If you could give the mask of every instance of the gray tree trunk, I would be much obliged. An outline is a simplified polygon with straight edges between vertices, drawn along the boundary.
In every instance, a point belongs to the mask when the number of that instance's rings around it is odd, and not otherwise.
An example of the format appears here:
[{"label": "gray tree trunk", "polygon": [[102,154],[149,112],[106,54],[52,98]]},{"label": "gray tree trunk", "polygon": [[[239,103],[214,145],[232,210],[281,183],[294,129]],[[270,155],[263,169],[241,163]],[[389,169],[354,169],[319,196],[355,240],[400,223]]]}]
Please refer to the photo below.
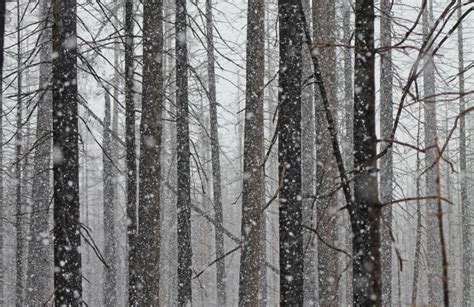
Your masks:
[{"label": "gray tree trunk", "polygon": [[51,1],[45,0],[41,4],[41,18],[43,18],[42,45],[40,56],[40,65],[39,86],[40,94],[37,109],[36,146],[34,158],[32,193],[33,203],[30,220],[30,237],[28,251],[27,277],[26,284],[26,304],[32,306],[44,304],[50,298],[52,282],[53,270],[50,229],[50,201],[52,189],[51,184],[51,166],[52,144],[52,94],[49,88],[51,77],[51,66],[48,62],[51,56],[51,16],[50,11]]},{"label": "gray tree trunk", "polygon": [[[317,179],[316,190],[317,228],[321,238],[325,242],[334,246],[337,238],[337,217],[334,213],[337,205],[337,195],[334,191],[336,185],[335,181],[337,170],[331,143],[331,138],[320,93],[316,91],[315,100],[316,147],[316,171]],[[315,44],[325,46],[318,49],[321,68],[332,113],[336,115],[336,75],[335,70],[336,62],[335,45],[336,41],[335,2],[328,0],[318,0],[313,5],[313,35]],[[318,247],[318,267],[319,305],[330,306],[337,305],[338,299],[337,295],[338,285],[338,269],[337,252],[326,244],[319,242]]]},{"label": "gray tree trunk", "polygon": [[[392,41],[391,10],[392,2],[389,0],[381,0],[380,38],[381,36],[380,47],[385,49],[381,56],[380,95],[380,134],[382,139],[390,139],[393,125],[393,82],[392,53],[391,49]],[[384,207],[382,211],[382,225],[381,229],[382,251],[382,301],[384,306],[392,306],[392,241],[390,233],[392,226],[392,205]],[[392,201],[393,187],[393,165],[392,148],[390,148],[380,161],[380,196],[382,204]],[[383,146],[387,146],[387,143],[382,142]]]},{"label": "gray tree trunk", "polygon": [[114,163],[112,159],[112,147],[110,131],[111,125],[111,107],[110,96],[107,89],[104,94],[105,98],[105,111],[103,133],[103,142],[102,146],[103,154],[103,209],[104,245],[105,243],[104,254],[104,259],[108,266],[105,268],[104,281],[104,306],[116,306],[117,302],[117,259],[118,253],[115,230],[115,212],[114,189],[113,174],[114,176]]},{"label": "gray tree trunk", "polygon": [[[212,0],[206,0],[207,51],[208,67],[209,109],[210,115],[211,153],[213,184],[213,203],[215,214],[216,223],[224,224],[223,223],[222,192],[220,162],[219,152],[220,148],[218,130],[217,105],[216,91],[215,68],[214,43],[213,28],[214,27],[213,16]],[[216,264],[217,301],[218,306],[226,306],[226,283],[225,279],[226,275],[225,271],[224,246],[224,239],[223,234],[217,226],[215,229],[215,249],[216,259],[220,259]]]},{"label": "gray tree trunk", "polygon": [[265,38],[264,33],[265,9],[263,0],[252,0],[248,2],[247,33],[247,48],[246,93],[244,141],[243,192],[242,196],[241,253],[239,287],[239,305],[258,305],[260,301],[259,295],[260,289],[261,237],[263,188],[263,158],[264,154],[263,133],[264,59],[264,48]]}]

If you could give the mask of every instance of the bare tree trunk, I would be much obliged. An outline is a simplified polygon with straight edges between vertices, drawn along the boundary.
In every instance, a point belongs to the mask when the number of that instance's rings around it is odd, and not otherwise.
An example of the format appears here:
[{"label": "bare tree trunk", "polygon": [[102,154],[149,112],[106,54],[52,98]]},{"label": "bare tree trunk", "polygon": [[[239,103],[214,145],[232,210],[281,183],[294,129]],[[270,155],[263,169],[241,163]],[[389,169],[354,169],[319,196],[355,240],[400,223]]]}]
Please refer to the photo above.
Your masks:
[{"label": "bare tree trunk", "polygon": [[279,100],[278,144],[279,160],[279,181],[282,185],[279,192],[279,198],[280,270],[280,304],[287,305],[302,305],[304,297],[304,284],[303,280],[304,260],[302,221],[301,151],[301,95],[302,73],[302,41],[303,31],[298,0],[280,0],[278,4],[280,41]]},{"label": "bare tree trunk", "polygon": [[[330,134],[321,99],[319,92],[316,92],[315,99],[316,149],[316,169],[317,181],[316,188],[317,228],[321,238],[324,242],[334,245],[337,238],[337,217],[334,213],[337,205],[337,195],[334,191],[336,185],[335,181],[337,170],[332,148]],[[336,74],[334,69],[336,62],[335,46],[336,41],[335,28],[335,2],[328,0],[318,0],[313,5],[313,31],[314,43],[326,46],[319,49],[319,56],[321,68],[327,91],[331,112],[336,115]],[[337,305],[338,273],[337,252],[326,244],[319,242],[318,247],[318,263],[319,305],[332,306]]]},{"label": "bare tree trunk", "polygon": [[50,217],[51,179],[52,131],[52,94],[49,88],[51,77],[51,64],[48,62],[51,56],[51,15],[50,11],[51,1],[43,0],[41,4],[41,18],[43,18],[42,45],[40,56],[40,65],[39,88],[40,92],[37,110],[36,145],[34,160],[32,195],[33,203],[30,221],[30,231],[31,237],[29,241],[26,290],[26,304],[32,306],[41,305],[48,301],[51,294],[51,282],[53,275],[53,266],[51,254]]},{"label": "bare tree trunk", "polygon": [[243,186],[242,205],[242,219],[241,230],[242,242],[239,287],[239,305],[258,305],[260,301],[259,295],[260,289],[261,237],[261,227],[263,191],[263,158],[264,154],[263,133],[263,102],[264,80],[264,46],[265,38],[264,33],[265,9],[263,0],[255,0],[248,3],[247,31],[246,104],[245,108]]},{"label": "bare tree trunk", "polygon": [[375,126],[375,75],[374,62],[375,58],[374,37],[374,23],[375,17],[373,0],[355,0],[355,57],[354,80],[354,168],[357,172],[354,181],[354,207],[348,209],[352,211],[351,221],[353,236],[353,297],[355,306],[382,306],[382,297],[380,247],[380,225],[381,207],[378,198],[377,171],[377,146]]},{"label": "bare tree trunk", "polygon": [[160,185],[161,167],[160,158],[161,152],[162,124],[161,119],[163,104],[163,24],[162,1],[149,1],[144,3],[143,32],[144,41],[143,46],[143,85],[142,114],[140,128],[141,141],[140,150],[139,185],[139,236],[140,240],[139,247],[139,256],[141,263],[141,281],[143,288],[143,295],[141,304],[155,306],[159,305],[159,285],[160,277],[159,264],[161,235],[160,230],[160,200],[161,196]]},{"label": "bare tree trunk", "polygon": [[[463,280],[462,297],[462,302],[463,306],[470,306],[472,301],[471,296],[471,274],[472,252],[471,231],[470,227],[471,219],[470,217],[472,213],[471,202],[468,195],[468,179],[466,157],[466,124],[465,117],[461,116],[459,125],[460,127],[460,146],[459,150],[460,162],[460,173],[461,199],[462,221],[462,276]],[[458,29],[458,58],[459,64],[458,69],[460,101],[460,113],[464,112],[466,105],[464,94],[465,90],[464,57],[463,24],[460,22]],[[458,0],[458,19],[460,19],[462,15],[462,4],[461,0]]]},{"label": "bare tree trunk", "polygon": [[[424,114],[425,118],[425,148],[432,148],[425,153],[425,167],[429,168],[426,173],[425,181],[426,179],[425,194],[431,196],[435,195],[436,191],[435,178],[436,178],[434,165],[436,148],[432,147],[437,143],[437,129],[436,100],[434,97],[436,93],[435,85],[434,64],[430,48],[424,56],[425,62],[425,68],[423,72],[423,77],[425,104]],[[438,233],[438,223],[436,203],[434,200],[427,200],[426,205],[428,213],[427,216],[427,232],[429,235],[427,242],[427,253],[426,257],[428,271],[429,297],[429,303],[437,305],[442,303],[442,284],[441,277],[442,273],[440,252],[441,248]],[[430,31],[432,19],[432,3],[430,0],[423,14],[423,26],[424,40],[428,39]]]},{"label": "bare tree trunk", "polygon": [[58,55],[53,58],[53,132],[54,214],[54,264],[55,268],[54,277],[54,298],[56,306],[69,305],[80,305],[82,301],[82,285],[80,242],[80,224],[78,143],[77,59],[76,14],[76,1],[70,0],[53,0],[53,53]]},{"label": "bare tree trunk", "polygon": [[[222,191],[219,150],[220,150],[218,130],[217,107],[216,91],[215,70],[214,43],[213,29],[214,25],[212,7],[212,0],[206,0],[207,51],[208,64],[209,110],[210,114],[211,142],[211,152],[213,184],[213,198],[216,223],[223,224]],[[217,226],[215,229],[215,247],[216,259],[220,259],[216,264],[217,300],[219,306],[226,306],[226,284],[225,280],[226,276],[225,269],[224,248],[224,239],[223,234]]]},{"label": "bare tree trunk", "polygon": [[104,245],[105,243],[104,254],[104,258],[108,266],[105,268],[104,281],[104,306],[116,306],[117,302],[117,260],[118,252],[115,231],[115,211],[114,192],[113,173],[114,163],[112,160],[112,148],[110,132],[111,122],[111,104],[108,90],[104,92],[105,100],[105,111],[103,133],[103,143],[102,147],[103,153],[103,209]]},{"label": "bare tree trunk", "polygon": [[22,121],[22,113],[23,109],[22,96],[22,57],[21,30],[22,26],[21,21],[22,17],[20,0],[17,0],[17,72],[17,98],[16,135],[16,152],[15,163],[16,197],[15,203],[16,205],[16,224],[15,222],[16,235],[16,306],[23,306],[23,284],[24,278],[23,274],[24,270],[23,263],[24,239],[23,227],[22,180],[22,144],[23,140]]},{"label": "bare tree trunk", "polygon": [[[392,1],[388,0],[381,0],[381,12],[380,27],[381,47],[386,49],[381,55],[380,98],[380,130],[381,139],[390,139],[393,125],[393,77],[391,45],[392,45],[392,38],[391,11]],[[382,251],[382,274],[383,278],[382,283],[382,301],[384,306],[392,306],[392,241],[390,233],[392,226],[392,206],[384,206],[382,213],[382,219],[383,221],[381,229]],[[380,196],[382,204],[392,201],[393,187],[393,164],[392,149],[390,148],[380,161]]]},{"label": "bare tree trunk", "polygon": [[138,230],[137,227],[137,176],[136,153],[135,126],[134,80],[133,57],[133,27],[134,23],[133,16],[133,0],[125,0],[125,21],[124,25],[125,33],[125,93],[125,120],[126,168],[127,192],[126,190],[128,226],[127,228],[128,246],[128,293],[130,306],[138,306],[141,289],[138,278],[140,267],[139,259],[137,253]]},{"label": "bare tree trunk", "polygon": [[177,183],[178,195],[177,199],[178,221],[177,231],[178,233],[178,305],[184,305],[191,304],[192,298],[191,278],[192,274],[191,220],[191,216],[190,207],[191,203],[190,190],[190,146],[189,142],[188,77],[187,30],[187,19],[186,0],[176,0],[176,82],[177,86],[176,97],[177,115],[176,113],[177,135]]}]

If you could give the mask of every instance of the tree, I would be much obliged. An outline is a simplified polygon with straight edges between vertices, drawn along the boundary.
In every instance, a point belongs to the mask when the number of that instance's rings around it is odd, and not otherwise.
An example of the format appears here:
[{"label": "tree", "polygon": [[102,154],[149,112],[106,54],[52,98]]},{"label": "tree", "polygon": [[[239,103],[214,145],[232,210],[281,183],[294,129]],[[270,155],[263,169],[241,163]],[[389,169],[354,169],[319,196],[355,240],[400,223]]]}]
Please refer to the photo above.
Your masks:
[{"label": "tree", "polygon": [[286,305],[302,305],[304,296],[303,285],[303,264],[304,260],[302,222],[301,157],[301,106],[302,58],[301,54],[302,44],[302,27],[299,4],[299,0],[278,0],[278,11],[280,20],[279,29],[280,36],[279,105],[278,139],[279,167],[279,179],[280,185],[279,198],[280,202],[279,206],[280,260],[280,303]]},{"label": "tree", "polygon": [[42,22],[42,39],[41,43],[39,77],[39,99],[37,107],[36,140],[36,147],[34,155],[34,162],[32,194],[33,204],[30,219],[30,230],[31,238],[28,243],[28,256],[26,290],[26,305],[40,305],[48,301],[51,294],[51,281],[53,274],[53,266],[51,254],[50,217],[51,213],[50,206],[50,201],[52,189],[51,183],[52,129],[52,94],[50,86],[52,68],[50,60],[52,51],[51,38],[51,1],[43,0],[40,5]]},{"label": "tree", "polygon": [[373,0],[355,0],[355,22],[354,99],[354,169],[356,173],[354,180],[354,195],[353,208],[351,205],[351,224],[353,235],[353,296],[354,304],[358,306],[381,306],[382,293],[381,288],[380,233],[379,234],[380,224],[381,208],[378,198],[377,169],[377,143],[375,127],[375,74],[374,61],[375,57],[374,38],[374,23],[375,17]]},{"label": "tree", "polygon": [[[214,38],[213,29],[214,25],[213,18],[212,0],[206,0],[206,20],[207,34],[206,32],[207,44],[208,74],[208,89],[209,101],[211,144],[212,175],[213,189],[213,198],[216,223],[222,226],[223,222],[222,193],[222,185],[220,163],[220,157],[219,153],[220,149],[218,129],[216,88],[215,71]],[[219,227],[215,227],[215,247],[216,259],[220,259],[216,264],[217,300],[219,306],[226,306],[226,284],[225,280],[226,276],[225,270],[224,247],[224,239],[223,234]]]},{"label": "tree", "polygon": [[[380,42],[381,48],[387,48],[381,53],[380,98],[380,134],[382,139],[390,139],[393,125],[393,96],[392,92],[393,82],[392,54],[391,53],[392,37],[391,12],[392,2],[388,0],[381,0],[381,7],[380,32],[381,41]],[[392,228],[392,206],[384,206],[382,213],[382,219],[383,221],[381,229],[382,255],[382,266],[383,304],[387,306],[392,305],[392,241],[390,233]],[[380,196],[382,204],[392,201],[393,185],[393,163],[392,150],[390,147],[387,152],[380,160]]]},{"label": "tree", "polygon": [[[470,224],[472,211],[471,202],[468,195],[468,181],[466,155],[466,123],[465,118],[463,115],[460,119],[460,143],[459,147],[461,183],[461,197],[462,219],[462,263],[463,267],[462,272],[462,282],[463,286],[462,295],[462,300],[463,306],[469,306],[471,303],[471,274],[472,252],[471,233]],[[458,28],[458,58],[459,64],[458,68],[460,101],[460,114],[465,113],[466,104],[464,95],[465,91],[464,45],[463,36],[463,26],[461,22]],[[462,5],[461,0],[458,0],[458,19],[461,19],[462,15]]]},{"label": "tree", "polygon": [[191,203],[190,188],[190,155],[189,132],[188,87],[188,79],[187,28],[187,19],[186,0],[176,0],[176,98],[176,104],[177,108],[176,113],[177,143],[177,186],[178,194],[177,198],[178,222],[177,226],[178,238],[178,305],[186,305],[191,303],[192,297],[191,279],[192,273],[191,223],[191,216],[190,207]]},{"label": "tree", "polygon": [[[316,174],[318,178],[316,187],[317,229],[323,241],[333,245],[337,238],[336,215],[333,214],[337,205],[337,194],[332,191],[336,185],[335,181],[337,169],[331,145],[330,133],[325,115],[320,93],[316,91],[315,100],[316,147]],[[336,86],[336,75],[335,70],[336,62],[335,45],[336,41],[335,2],[328,0],[320,0],[313,3],[313,34],[315,44],[326,47],[318,48],[322,74],[325,81],[331,111],[334,115],[337,107]],[[335,250],[327,245],[320,243],[318,249],[319,304],[324,305],[337,304],[338,275],[337,254]]]},{"label": "tree", "polygon": [[163,104],[163,25],[162,0],[144,2],[143,33],[143,79],[142,112],[140,127],[140,153],[139,176],[139,203],[138,218],[139,258],[141,262],[140,277],[143,288],[142,305],[159,305],[159,286],[160,276],[159,265],[161,236],[160,229],[160,203],[161,193],[160,189],[161,167],[160,159],[161,149],[162,127],[161,119]]},{"label": "tree", "polygon": [[107,265],[104,276],[104,306],[115,306],[117,302],[117,245],[115,231],[115,224],[114,179],[114,162],[112,159],[112,143],[110,131],[111,131],[111,104],[110,100],[109,89],[105,89],[104,97],[105,99],[103,137],[103,143],[102,147],[103,153],[103,209],[104,245],[105,243],[104,254],[104,259]]},{"label": "tree", "polygon": [[239,305],[259,305],[260,280],[262,213],[262,204],[264,192],[263,163],[264,150],[263,137],[263,102],[264,80],[264,44],[265,40],[264,31],[265,27],[264,23],[265,9],[263,0],[257,0],[248,2],[247,30],[246,103],[245,108],[243,181],[241,234],[242,240],[239,285]]},{"label": "tree", "polygon": [[128,274],[128,288],[129,306],[135,306],[139,305],[139,294],[140,288],[138,277],[140,266],[137,251],[137,204],[137,184],[136,179],[137,175],[136,156],[135,123],[135,104],[133,96],[134,92],[133,43],[133,27],[134,23],[133,16],[133,0],[125,0],[125,21],[124,26],[125,38],[124,42],[125,56],[124,70],[125,74],[125,126],[126,160],[126,169],[127,189],[126,193],[127,205],[127,215],[128,223],[127,227],[128,249],[128,263],[129,267]]},{"label": "tree", "polygon": [[82,285],[80,244],[79,193],[78,133],[77,59],[76,10],[76,1],[70,0],[53,0],[53,29],[52,36],[54,57],[52,70],[53,100],[53,163],[54,185],[54,230],[54,297],[56,306],[69,305],[80,305],[82,300]]},{"label": "tree", "polygon": [[[425,155],[425,166],[427,170],[425,177],[425,194],[431,196],[436,195],[436,175],[434,166],[436,158],[436,150],[435,146],[438,141],[437,132],[437,128],[435,75],[435,70],[432,49],[428,48],[424,57],[423,83],[424,95],[424,113],[425,125],[424,136],[425,148],[430,148]],[[438,220],[436,202],[435,200],[426,200],[427,220],[427,231],[428,235],[426,260],[428,269],[429,299],[430,304],[441,304],[442,300],[442,284],[440,276],[442,275],[440,251],[441,249],[438,235]],[[431,40],[431,26],[433,18],[432,11],[432,3],[430,0],[423,13],[423,36],[425,41]]]}]

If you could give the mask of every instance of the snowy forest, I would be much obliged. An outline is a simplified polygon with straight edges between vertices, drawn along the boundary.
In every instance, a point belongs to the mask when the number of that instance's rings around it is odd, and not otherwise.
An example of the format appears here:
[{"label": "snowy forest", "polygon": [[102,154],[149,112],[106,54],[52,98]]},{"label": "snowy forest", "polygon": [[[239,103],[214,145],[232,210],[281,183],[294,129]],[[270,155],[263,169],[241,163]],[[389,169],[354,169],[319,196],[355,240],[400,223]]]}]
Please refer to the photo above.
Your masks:
[{"label": "snowy forest", "polygon": [[474,0],[22,0],[0,0],[0,306],[474,306],[473,255],[474,187]]}]

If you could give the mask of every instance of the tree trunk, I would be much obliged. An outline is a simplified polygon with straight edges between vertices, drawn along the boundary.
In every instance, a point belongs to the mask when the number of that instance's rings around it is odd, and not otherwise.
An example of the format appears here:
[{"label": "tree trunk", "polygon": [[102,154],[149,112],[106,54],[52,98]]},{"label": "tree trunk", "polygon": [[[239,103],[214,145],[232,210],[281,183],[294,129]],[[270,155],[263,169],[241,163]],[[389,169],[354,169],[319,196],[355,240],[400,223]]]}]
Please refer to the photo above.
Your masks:
[{"label": "tree trunk", "polygon": [[191,282],[192,272],[191,222],[191,216],[190,207],[191,203],[190,190],[190,158],[188,100],[188,66],[187,43],[187,19],[186,0],[176,0],[176,82],[177,86],[176,93],[176,100],[177,112],[176,116],[177,132],[177,183],[178,195],[177,199],[178,221],[177,229],[178,235],[178,305],[184,305],[191,304],[192,296]]},{"label": "tree trunk", "polygon": [[[216,223],[223,225],[222,191],[221,180],[220,160],[219,153],[220,148],[218,130],[217,107],[216,91],[215,68],[214,43],[213,28],[214,27],[212,5],[212,0],[206,0],[206,7],[207,43],[208,73],[209,99],[211,138],[211,152],[213,183],[213,198]],[[220,259],[216,264],[217,300],[219,306],[226,306],[226,284],[225,280],[226,276],[225,270],[224,247],[224,239],[223,234],[217,226],[215,229],[215,249],[216,259]]]},{"label": "tree trunk", "polygon": [[280,303],[284,305],[302,305],[304,297],[303,280],[304,259],[302,221],[301,153],[301,94],[302,72],[302,37],[303,33],[299,5],[299,0],[279,0],[278,4],[280,41],[279,102],[278,143],[279,161],[279,181],[282,185],[279,192],[280,203],[279,207],[280,259]]},{"label": "tree trunk", "polygon": [[375,17],[373,0],[355,0],[355,35],[354,100],[354,168],[357,172],[354,181],[354,199],[351,216],[351,223],[353,235],[353,298],[355,306],[381,306],[382,295],[380,251],[380,235],[379,231],[380,225],[381,208],[378,198],[377,173],[377,146],[375,126],[375,77],[374,61],[375,57],[374,38],[374,23]]},{"label": "tree trunk", "polygon": [[23,226],[22,181],[22,144],[23,140],[22,121],[22,113],[23,109],[22,96],[22,58],[21,31],[22,27],[21,20],[21,5],[20,0],[17,0],[17,72],[17,98],[16,135],[16,146],[15,169],[16,191],[16,198],[15,202],[16,206],[16,224],[15,222],[16,235],[16,306],[23,306],[23,284],[24,280],[23,275],[24,269],[23,262],[24,240]]},{"label": "tree trunk", "polygon": [[[381,0],[381,12],[380,27],[381,47],[386,49],[381,55],[380,98],[380,134],[382,139],[390,139],[393,125],[393,96],[392,92],[393,82],[392,56],[391,51],[392,40],[391,11],[392,1],[388,0]],[[384,306],[392,306],[392,241],[390,233],[392,228],[392,205],[383,207],[382,214],[383,223],[381,229],[382,251],[382,274],[383,278],[382,283],[382,301]],[[380,160],[380,196],[382,204],[392,201],[393,185],[393,165],[392,148],[389,148],[387,152]]]},{"label": "tree trunk", "polygon": [[112,155],[112,146],[110,133],[111,121],[111,108],[110,97],[107,89],[104,94],[105,98],[105,111],[103,133],[103,143],[102,147],[103,153],[103,209],[104,245],[105,243],[104,254],[104,259],[109,267],[105,267],[104,282],[104,306],[115,306],[117,302],[117,260],[118,252],[115,231],[115,211],[114,192],[113,173],[114,163],[111,159]]},{"label": "tree trunk", "polygon": [[37,306],[47,302],[51,294],[51,282],[53,275],[53,268],[51,258],[50,213],[50,201],[52,189],[51,184],[51,166],[52,144],[51,132],[52,128],[52,94],[49,88],[51,77],[51,64],[47,62],[51,56],[51,15],[50,11],[51,1],[43,0],[41,4],[41,18],[43,18],[42,45],[40,57],[39,91],[40,89],[37,114],[36,141],[37,145],[35,149],[32,194],[33,203],[30,221],[30,230],[31,238],[29,242],[26,289],[26,304],[30,306]]},{"label": "tree trunk", "polygon": [[58,56],[53,58],[53,136],[54,210],[54,264],[55,268],[54,277],[54,298],[56,306],[69,305],[79,305],[82,301],[82,285],[80,244],[79,193],[78,132],[77,67],[76,6],[76,1],[70,0],[54,0],[53,5],[53,53]]},{"label": "tree trunk", "polygon": [[[426,200],[427,216],[427,232],[429,235],[427,242],[427,255],[426,255],[429,290],[429,303],[435,305],[442,304],[442,283],[441,279],[442,273],[440,252],[441,248],[438,233],[438,223],[436,201],[432,200]],[[435,85],[434,64],[430,48],[424,57],[425,61],[425,68],[423,72],[424,95],[425,99],[424,104],[425,128],[425,149],[435,145],[437,141],[437,129],[436,100],[434,97],[436,93]],[[436,177],[434,165],[436,148],[432,148],[425,153],[425,167],[429,168],[426,173],[425,194],[429,196],[434,196],[436,192],[435,177]],[[424,39],[427,39],[430,32],[432,19],[432,4],[430,0],[423,14],[423,29]]]},{"label": "tree trunk", "polygon": [[[466,157],[466,124],[465,117],[461,116],[459,125],[460,127],[460,154],[460,173],[461,199],[462,221],[462,276],[463,280],[462,301],[462,306],[470,306],[472,301],[471,296],[471,274],[472,252],[472,248],[470,224],[472,211],[471,204],[468,194],[468,179]],[[460,113],[464,112],[466,105],[464,94],[465,93],[464,56],[463,24],[460,22],[458,29],[458,38],[459,82],[460,104]],[[458,19],[460,19],[462,15],[462,11],[461,0],[458,0],[459,9],[458,10]]]},{"label": "tree trunk", "polygon": [[163,31],[162,0],[157,1],[148,1],[144,3],[143,32],[143,58],[143,85],[142,114],[140,128],[140,155],[139,178],[139,235],[140,240],[139,247],[139,256],[141,263],[141,281],[143,288],[142,304],[155,306],[159,305],[159,286],[160,276],[159,265],[161,235],[160,230],[160,200],[161,194],[160,187],[161,165],[160,161],[162,129],[161,117],[163,105],[163,77],[162,73],[163,53]]},{"label": "tree trunk", "polygon": [[263,191],[263,158],[264,154],[263,133],[263,102],[264,80],[264,44],[265,40],[264,33],[265,9],[263,0],[257,0],[248,2],[247,33],[246,102],[245,108],[243,186],[242,202],[241,245],[242,243],[241,255],[239,289],[239,305],[258,305],[260,301],[259,295],[260,289],[261,237],[261,227]]},{"label": "tree trunk", "polygon": [[125,49],[125,124],[126,160],[126,168],[127,192],[126,190],[128,224],[127,228],[128,246],[128,263],[129,267],[128,274],[128,293],[130,306],[139,306],[139,294],[141,291],[138,278],[140,267],[139,259],[137,253],[137,230],[137,181],[136,149],[135,130],[135,115],[134,88],[133,49],[133,27],[134,23],[133,16],[133,0],[125,0],[125,21],[124,25],[125,39],[124,45]]},{"label": "tree trunk", "polygon": [[[317,219],[317,229],[324,242],[334,245],[337,238],[337,217],[334,213],[337,205],[337,194],[333,192],[336,185],[335,181],[337,170],[331,144],[330,132],[319,92],[316,92],[315,101],[316,145],[316,173],[317,177],[316,194]],[[336,41],[335,28],[335,2],[328,0],[318,0],[313,7],[313,34],[315,44],[327,46],[319,49],[319,56],[323,78],[324,78],[328,96],[331,112],[336,115],[336,75],[335,70],[336,62],[335,45]],[[319,242],[318,247],[319,304],[325,306],[337,306],[338,270],[337,252],[326,244]]]}]

